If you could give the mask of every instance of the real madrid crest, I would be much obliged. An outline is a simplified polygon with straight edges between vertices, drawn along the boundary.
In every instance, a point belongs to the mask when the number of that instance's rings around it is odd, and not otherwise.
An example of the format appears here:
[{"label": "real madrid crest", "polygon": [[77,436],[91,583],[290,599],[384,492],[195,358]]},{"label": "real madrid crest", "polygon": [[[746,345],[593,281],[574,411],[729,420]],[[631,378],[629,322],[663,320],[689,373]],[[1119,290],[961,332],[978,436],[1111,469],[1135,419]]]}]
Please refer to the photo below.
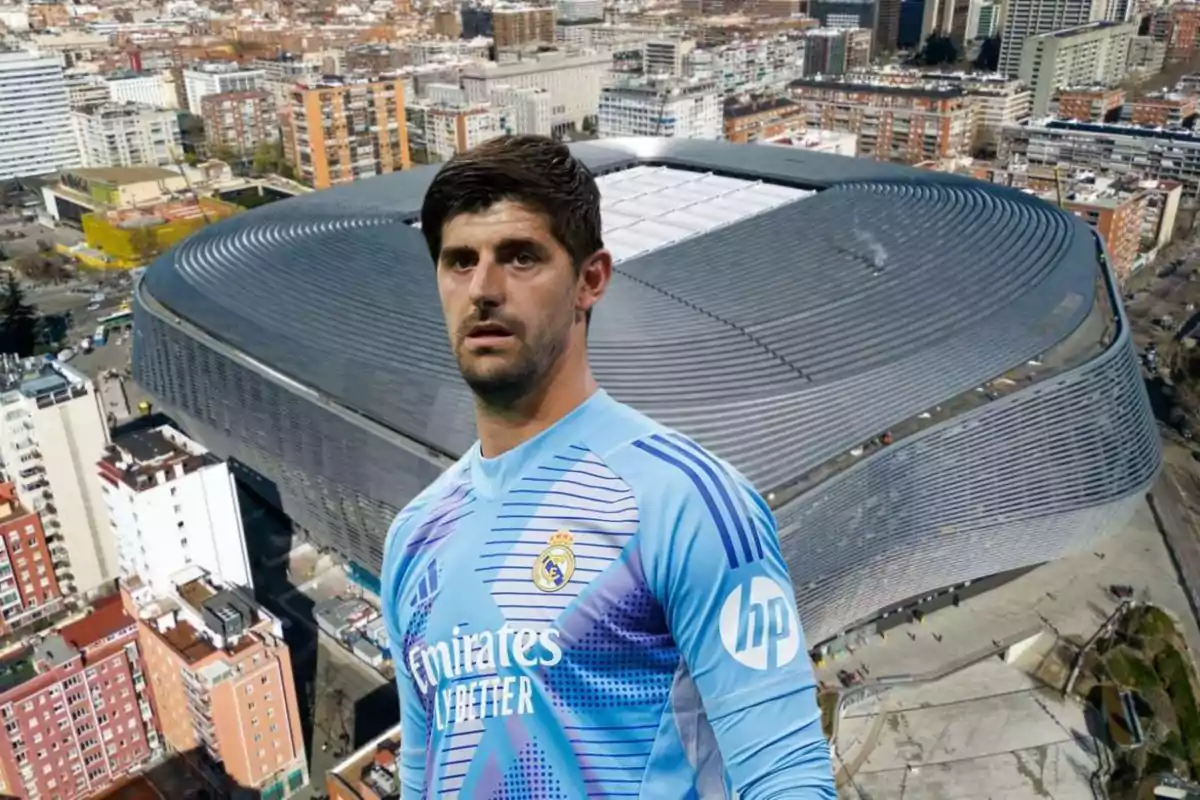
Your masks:
[{"label": "real madrid crest", "polygon": [[567,530],[561,529],[550,536],[549,546],[537,556],[532,568],[532,580],[536,587],[545,592],[555,592],[567,585],[575,569],[575,558],[572,548],[573,538]]}]

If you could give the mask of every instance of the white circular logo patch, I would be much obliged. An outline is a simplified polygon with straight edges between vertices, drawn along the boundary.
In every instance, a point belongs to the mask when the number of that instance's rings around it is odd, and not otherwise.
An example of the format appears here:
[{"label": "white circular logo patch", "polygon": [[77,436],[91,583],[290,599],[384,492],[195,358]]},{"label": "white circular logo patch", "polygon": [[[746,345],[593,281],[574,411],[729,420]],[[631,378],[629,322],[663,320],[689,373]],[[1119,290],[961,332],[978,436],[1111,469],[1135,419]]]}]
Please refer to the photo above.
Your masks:
[{"label": "white circular logo patch", "polygon": [[795,658],[800,648],[800,631],[793,598],[775,580],[765,577],[755,577],[731,591],[721,608],[719,625],[721,641],[728,653],[745,666],[758,670],[772,669],[786,665]]}]

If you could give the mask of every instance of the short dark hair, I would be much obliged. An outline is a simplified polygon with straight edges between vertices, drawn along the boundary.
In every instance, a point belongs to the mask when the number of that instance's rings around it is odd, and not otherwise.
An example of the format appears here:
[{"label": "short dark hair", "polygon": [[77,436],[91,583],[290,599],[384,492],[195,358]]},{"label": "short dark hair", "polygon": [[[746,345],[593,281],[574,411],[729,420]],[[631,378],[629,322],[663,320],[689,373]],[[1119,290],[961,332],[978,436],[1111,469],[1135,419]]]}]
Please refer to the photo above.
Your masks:
[{"label": "short dark hair", "polygon": [[586,258],[603,247],[601,228],[600,195],[593,175],[583,163],[573,156],[567,146],[548,137],[530,135],[501,136],[453,157],[438,172],[426,193],[421,212],[421,229],[434,262],[439,260],[443,225],[458,214],[479,212],[503,200],[519,202],[545,215],[549,221],[551,232],[568,253],[577,271]]}]

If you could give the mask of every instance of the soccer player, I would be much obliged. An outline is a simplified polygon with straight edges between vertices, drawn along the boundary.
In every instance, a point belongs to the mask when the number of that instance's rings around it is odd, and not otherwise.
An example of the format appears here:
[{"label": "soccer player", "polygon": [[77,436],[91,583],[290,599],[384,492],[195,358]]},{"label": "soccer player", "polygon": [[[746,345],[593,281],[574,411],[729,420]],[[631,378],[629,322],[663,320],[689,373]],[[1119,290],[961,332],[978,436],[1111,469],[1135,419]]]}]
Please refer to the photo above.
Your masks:
[{"label": "soccer player", "polygon": [[436,280],[454,355],[475,399],[479,443],[399,513],[388,535],[381,588],[402,706],[402,798],[658,798],[834,799],[829,750],[821,730],[814,679],[771,512],[743,476],[689,439],[618,402],[599,388],[588,366],[588,318],[612,279],[612,259],[601,240],[600,196],[594,178],[564,145],[537,136],[498,138],[451,159],[435,177],[423,202],[421,228],[436,266]]}]

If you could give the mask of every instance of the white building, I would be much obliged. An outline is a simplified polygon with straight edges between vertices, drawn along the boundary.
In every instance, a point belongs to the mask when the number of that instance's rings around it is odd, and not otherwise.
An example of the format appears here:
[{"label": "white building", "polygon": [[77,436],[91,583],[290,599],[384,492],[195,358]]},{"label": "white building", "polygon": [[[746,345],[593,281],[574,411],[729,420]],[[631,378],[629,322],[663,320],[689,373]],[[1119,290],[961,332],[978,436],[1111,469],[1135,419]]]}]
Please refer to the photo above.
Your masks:
[{"label": "white building", "polygon": [[1088,24],[1029,37],[1025,41],[1021,54],[1019,78],[1031,87],[1033,94],[1032,109],[1035,116],[1045,116],[1049,111],[1052,99],[1058,89],[1081,86],[1116,86],[1125,78],[1130,44],[1138,28],[1132,23],[1092,22]]},{"label": "white building", "polygon": [[60,61],[57,57],[22,51],[0,52],[0,180],[46,174],[80,165],[79,154],[71,128],[69,98]]},{"label": "white building", "polygon": [[110,102],[111,98],[111,91],[107,82],[102,76],[95,72],[88,70],[73,69],[64,73],[64,79],[68,93],[69,103],[72,110],[82,109]]},{"label": "white building", "polygon": [[715,81],[696,79],[631,79],[603,89],[600,100],[598,132],[602,138],[628,136],[657,136],[716,140],[723,137],[723,117],[722,94]]},{"label": "white building", "polygon": [[452,85],[429,84],[426,98],[414,98],[407,101],[405,109],[410,153],[414,163],[434,164],[444,162],[456,154],[503,135],[516,132],[510,121],[511,112],[508,108],[489,102],[473,102],[468,99],[464,90]]},{"label": "white building", "polygon": [[1022,81],[1009,79],[966,81],[961,82],[976,106],[976,144],[994,144],[1001,129],[1009,125],[1019,125],[1027,123],[1031,117],[1032,103],[1032,92]]},{"label": "white building", "polygon": [[128,103],[123,105],[109,104],[72,112],[72,125],[84,167],[169,166],[182,157],[181,133],[176,112]]},{"label": "white building", "polygon": [[695,49],[696,41],[689,39],[652,39],[643,44],[643,74],[647,76],[659,76],[682,77],[685,73],[687,57]]},{"label": "white building", "polygon": [[814,152],[826,153],[856,158],[858,135],[851,132],[813,129],[801,133],[770,139],[759,140],[758,144],[765,144],[791,147]]},{"label": "white building", "polygon": [[65,364],[34,359],[21,360],[13,356],[0,356],[0,378],[3,382],[0,404],[4,427],[0,430],[0,457],[6,477],[16,485],[17,494],[23,505],[40,514],[47,535],[60,537],[69,555],[69,572],[57,575],[66,592],[86,592],[115,577],[116,567],[115,545],[108,529],[104,499],[96,473],[96,463],[103,457],[109,442],[109,431],[100,397],[91,381]]},{"label": "white building", "polygon": [[252,588],[253,584],[234,479],[226,463],[211,455],[207,450],[168,425],[119,434],[97,467],[117,552],[120,577],[138,577],[158,595],[167,594],[174,584],[172,577],[189,568],[200,568],[223,583]]},{"label": "white building", "polygon": [[507,85],[519,88],[536,88],[546,90],[551,98],[551,124],[555,132],[583,129],[586,121],[597,117],[601,90],[609,75],[612,62],[612,53],[591,51],[574,54],[556,52],[536,54],[516,61],[498,64],[493,62],[472,64],[463,69],[462,84],[471,102],[487,102],[498,85]]},{"label": "white building", "polygon": [[751,92],[778,92],[786,89],[787,84],[804,76],[804,71],[807,37],[798,35],[738,41],[722,46],[696,50],[688,55],[688,74],[697,77],[710,77],[717,80],[722,90],[727,96]]},{"label": "white building", "polygon": [[243,69],[235,63],[223,62],[198,63],[183,71],[183,75],[189,110],[193,115],[201,116],[201,101],[206,95],[233,92],[254,91],[264,87],[265,73],[260,69]]},{"label": "white building", "polygon": [[106,80],[112,103],[135,103],[152,107],[170,109],[179,107],[173,82],[168,84],[163,73],[134,73],[133,72],[108,76]]},{"label": "white building", "polygon": [[583,21],[598,21],[604,18],[604,0],[557,0],[556,4],[557,12],[556,19],[562,21],[574,22]]},{"label": "white building", "polygon": [[1121,20],[1127,6],[1120,0],[1008,0],[1005,12],[998,65],[998,73],[1017,77],[1019,72],[1025,40],[1029,37],[1084,25],[1092,22]]},{"label": "white building", "polygon": [[514,133],[550,136],[552,131],[551,96],[546,90],[535,88],[520,88],[503,85],[493,88],[491,100],[494,105],[509,109],[511,113],[510,119]]}]

